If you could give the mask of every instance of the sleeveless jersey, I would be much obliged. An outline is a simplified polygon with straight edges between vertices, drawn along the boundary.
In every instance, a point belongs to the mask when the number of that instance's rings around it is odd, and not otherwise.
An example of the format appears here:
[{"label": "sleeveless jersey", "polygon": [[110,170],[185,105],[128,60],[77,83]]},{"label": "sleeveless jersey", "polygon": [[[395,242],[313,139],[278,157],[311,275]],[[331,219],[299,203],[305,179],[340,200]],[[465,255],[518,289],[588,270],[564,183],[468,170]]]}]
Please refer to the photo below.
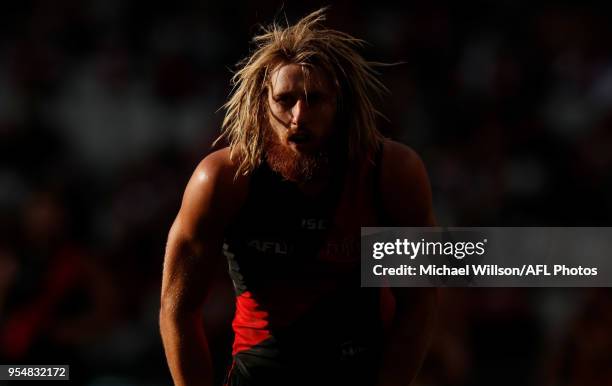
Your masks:
[{"label": "sleeveless jersey", "polygon": [[382,340],[380,289],[360,287],[360,226],[376,225],[377,165],[366,163],[356,172],[334,180],[324,193],[314,198],[304,195],[294,183],[287,182],[263,161],[251,176],[247,198],[225,235],[224,251],[236,294],[236,311],[232,325],[235,335],[233,347],[234,367],[246,376],[255,378],[284,371],[305,371],[314,377],[318,372],[325,373],[343,363],[357,363],[364,358],[377,358]]}]

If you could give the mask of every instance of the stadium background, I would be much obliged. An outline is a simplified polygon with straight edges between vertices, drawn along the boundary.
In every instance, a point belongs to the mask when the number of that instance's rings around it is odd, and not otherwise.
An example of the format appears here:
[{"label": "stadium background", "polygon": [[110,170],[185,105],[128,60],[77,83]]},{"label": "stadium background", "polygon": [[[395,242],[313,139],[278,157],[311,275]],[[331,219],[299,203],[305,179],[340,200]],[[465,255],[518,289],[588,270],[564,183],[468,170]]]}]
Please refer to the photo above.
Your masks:
[{"label": "stadium background", "polygon": [[[292,21],[326,3],[245,2],[77,0],[29,1],[2,3],[0,15],[0,316],[0,364],[70,363],[75,385],[162,385],[170,382],[158,332],[157,319],[162,258],[167,231],[178,208],[185,183],[198,160],[207,154],[218,132],[233,65],[247,54],[257,23],[268,23],[275,17]],[[437,217],[441,224],[468,226],[606,226],[612,213],[612,8],[587,2],[539,3],[520,1],[436,2],[365,2],[333,1],[328,24],[371,42],[363,54],[370,60],[407,63],[382,70],[382,77],[391,92],[380,107],[390,120],[380,122],[383,132],[412,146],[421,154],[430,173]],[[612,297],[609,289],[452,289],[443,292],[439,329],[416,386],[536,385],[603,385],[612,383]],[[225,366],[231,337],[226,324],[232,298],[222,273],[206,308],[207,328],[219,370]]]}]

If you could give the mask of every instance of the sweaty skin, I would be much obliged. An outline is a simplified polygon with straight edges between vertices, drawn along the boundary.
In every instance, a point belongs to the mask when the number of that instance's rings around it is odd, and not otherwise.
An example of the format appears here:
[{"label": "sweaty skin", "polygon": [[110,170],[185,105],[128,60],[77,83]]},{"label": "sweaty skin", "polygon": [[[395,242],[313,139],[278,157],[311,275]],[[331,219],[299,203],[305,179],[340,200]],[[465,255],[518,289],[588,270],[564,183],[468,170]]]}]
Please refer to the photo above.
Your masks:
[{"label": "sweaty skin", "polygon": [[306,194],[315,194],[322,191],[331,177],[332,172],[329,158],[337,156],[338,150],[335,140],[340,134],[336,127],[337,96],[335,87],[327,75],[319,69],[295,64],[280,65],[272,73],[269,81],[268,104],[267,112],[269,125],[266,135],[268,145],[267,152],[267,161],[271,168],[286,179],[295,182]]},{"label": "sweaty skin", "polygon": [[175,385],[198,385],[213,386],[212,364],[206,336],[203,329],[201,309],[209,290],[212,275],[217,264],[224,263],[222,252],[223,233],[247,195],[247,180],[241,177],[234,180],[236,166],[229,160],[229,149],[225,148],[206,157],[197,167],[187,185],[179,212],[170,230],[167,243],[164,264],[162,284],[160,316],[160,326],[162,338],[168,362]]},{"label": "sweaty skin", "polygon": [[[282,144],[288,147],[297,153],[304,152],[312,152],[325,146],[334,131],[334,121],[337,108],[336,93],[333,84],[323,72],[314,68],[309,68],[295,64],[289,64],[280,67],[271,74],[270,85],[272,92],[268,92],[269,116],[272,129]],[[309,134],[309,140],[302,144],[292,143],[289,139],[291,134],[305,132]]]},{"label": "sweaty skin", "polygon": [[[222,249],[224,235],[248,195],[249,176],[234,177],[239,164],[229,158],[229,148],[224,148],[209,155],[199,164],[187,185],[179,212],[169,232],[164,264],[161,299],[160,326],[165,352],[173,379],[176,386],[213,385],[211,357],[202,323],[201,309],[208,293],[213,273],[217,264],[224,264]],[[331,83],[317,72],[306,81],[299,65],[285,65],[273,72],[268,100],[270,111],[270,124],[279,141],[298,155],[323,147],[334,131],[335,97]],[[437,293],[435,289],[392,288],[395,301],[395,313],[385,345],[379,386],[409,385],[416,375],[423,360],[433,328]],[[386,220],[385,226],[435,226],[429,181],[423,164],[417,154],[407,146],[385,139],[382,157],[381,172],[378,187]],[[325,188],[331,177],[324,170],[314,180],[297,184],[305,193],[316,194]],[[293,143],[290,134],[301,131],[307,133],[307,140],[302,143]],[[350,194],[358,198],[367,187],[362,186]],[[306,95],[317,97],[306,102]]]}]

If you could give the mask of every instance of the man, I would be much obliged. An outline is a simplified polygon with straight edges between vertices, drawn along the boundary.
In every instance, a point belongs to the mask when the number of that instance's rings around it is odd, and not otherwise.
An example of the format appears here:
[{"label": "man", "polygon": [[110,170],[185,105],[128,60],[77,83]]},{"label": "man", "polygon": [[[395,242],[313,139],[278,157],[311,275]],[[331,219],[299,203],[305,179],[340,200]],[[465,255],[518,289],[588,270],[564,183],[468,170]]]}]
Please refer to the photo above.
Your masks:
[{"label": "man", "polygon": [[[410,148],[383,138],[375,128],[376,111],[370,98],[384,90],[370,66],[355,50],[362,42],[342,32],[322,28],[323,10],[316,11],[291,27],[272,26],[255,38],[257,49],[244,63],[234,77],[234,91],[226,106],[223,135],[231,145],[208,156],[199,165],[188,183],[178,215],[170,231],[164,266],[160,325],[167,358],[175,385],[212,385],[212,367],[201,312],[215,264],[222,264],[222,251],[227,259],[236,294],[236,312],[232,325],[234,330],[233,361],[225,379],[228,385],[409,385],[422,362],[432,328],[436,295],[433,289],[394,289],[392,298],[388,289],[360,288],[360,226],[434,226],[429,183],[422,162]],[[395,312],[386,327],[381,309],[394,298]]]}]

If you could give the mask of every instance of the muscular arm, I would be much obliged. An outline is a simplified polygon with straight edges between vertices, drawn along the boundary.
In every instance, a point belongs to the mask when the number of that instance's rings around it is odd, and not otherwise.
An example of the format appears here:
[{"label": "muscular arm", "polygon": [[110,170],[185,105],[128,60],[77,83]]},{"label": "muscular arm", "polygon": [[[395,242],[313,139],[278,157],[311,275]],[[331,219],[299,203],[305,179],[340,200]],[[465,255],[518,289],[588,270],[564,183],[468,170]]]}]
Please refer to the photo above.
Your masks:
[{"label": "muscular arm", "polygon": [[[385,343],[382,366],[379,381],[379,386],[409,386],[416,376],[425,357],[433,331],[436,316],[437,288],[405,288],[397,287],[392,289],[396,304],[396,309],[390,332]],[[388,141],[385,146],[381,179],[381,190],[385,212],[391,223],[385,226],[434,226],[436,221],[433,213],[430,184],[423,164],[417,154],[409,148],[398,143]]]},{"label": "muscular arm", "polygon": [[211,386],[213,378],[211,360],[206,336],[203,327],[201,310],[210,285],[215,266],[223,259],[221,255],[224,230],[240,204],[244,192],[242,180],[233,181],[234,170],[229,161],[227,150],[223,149],[208,156],[199,165],[190,180],[185,191],[181,207],[169,233],[164,262],[161,297],[160,320],[160,330],[168,363],[175,385],[202,385]]}]

